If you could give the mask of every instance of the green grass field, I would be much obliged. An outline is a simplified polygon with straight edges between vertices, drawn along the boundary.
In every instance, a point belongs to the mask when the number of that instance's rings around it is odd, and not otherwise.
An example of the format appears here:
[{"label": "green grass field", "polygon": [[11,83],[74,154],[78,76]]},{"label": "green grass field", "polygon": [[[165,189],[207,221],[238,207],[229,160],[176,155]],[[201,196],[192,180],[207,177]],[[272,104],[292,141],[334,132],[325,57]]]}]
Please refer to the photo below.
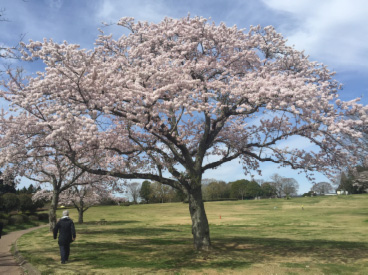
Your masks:
[{"label": "green grass field", "polygon": [[[225,274],[368,274],[368,195],[343,196],[283,199],[269,199],[254,201],[209,202],[205,204],[210,226],[213,248],[209,253],[193,251],[191,232],[191,223],[187,204],[179,203],[147,205],[94,207],[85,212],[85,223],[81,225],[76,224],[77,240],[71,245],[71,261],[65,265],[60,264],[57,241],[53,239],[47,228],[35,231],[25,235],[18,240],[18,248],[24,257],[44,274]],[[77,212],[71,209],[71,218],[77,221]],[[104,226],[97,223],[104,218],[108,223]]]}]

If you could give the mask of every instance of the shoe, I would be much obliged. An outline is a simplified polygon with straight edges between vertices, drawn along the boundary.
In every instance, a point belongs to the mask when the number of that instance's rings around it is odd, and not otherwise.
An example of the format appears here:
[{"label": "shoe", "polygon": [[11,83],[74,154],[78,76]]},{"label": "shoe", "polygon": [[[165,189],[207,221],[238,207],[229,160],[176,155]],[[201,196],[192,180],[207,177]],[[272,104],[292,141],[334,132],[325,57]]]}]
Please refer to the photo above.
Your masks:
[{"label": "shoe", "polygon": [[61,264],[65,264],[67,262],[63,261],[62,260]]}]

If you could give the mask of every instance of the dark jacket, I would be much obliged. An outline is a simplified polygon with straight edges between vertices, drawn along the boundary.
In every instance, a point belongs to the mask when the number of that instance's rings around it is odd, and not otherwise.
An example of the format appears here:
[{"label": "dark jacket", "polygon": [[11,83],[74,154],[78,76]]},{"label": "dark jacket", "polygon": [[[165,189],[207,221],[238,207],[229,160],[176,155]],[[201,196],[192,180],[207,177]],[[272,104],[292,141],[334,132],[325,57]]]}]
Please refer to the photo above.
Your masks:
[{"label": "dark jacket", "polygon": [[59,234],[58,243],[61,245],[68,244],[72,242],[76,237],[76,233],[74,224],[72,220],[68,217],[59,220],[55,227],[53,231],[54,239],[58,238],[57,237],[58,232],[59,230]]}]

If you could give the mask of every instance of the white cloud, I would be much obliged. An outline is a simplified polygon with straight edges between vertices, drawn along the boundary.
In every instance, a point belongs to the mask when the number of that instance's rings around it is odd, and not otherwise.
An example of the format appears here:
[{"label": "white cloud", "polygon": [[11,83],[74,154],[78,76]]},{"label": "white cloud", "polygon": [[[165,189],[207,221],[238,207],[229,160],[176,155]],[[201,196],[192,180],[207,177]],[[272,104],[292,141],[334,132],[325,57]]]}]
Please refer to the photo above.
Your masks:
[{"label": "white cloud", "polygon": [[317,58],[333,68],[345,66],[352,67],[358,66],[362,68],[368,69],[368,64],[366,61],[368,57],[368,2],[364,0],[327,0],[323,1],[317,0],[262,0],[269,8],[291,14],[295,20],[289,24],[296,24],[293,26],[281,26],[281,30],[288,39],[290,44],[294,44],[299,49],[305,49],[306,53],[311,55],[312,59]]}]

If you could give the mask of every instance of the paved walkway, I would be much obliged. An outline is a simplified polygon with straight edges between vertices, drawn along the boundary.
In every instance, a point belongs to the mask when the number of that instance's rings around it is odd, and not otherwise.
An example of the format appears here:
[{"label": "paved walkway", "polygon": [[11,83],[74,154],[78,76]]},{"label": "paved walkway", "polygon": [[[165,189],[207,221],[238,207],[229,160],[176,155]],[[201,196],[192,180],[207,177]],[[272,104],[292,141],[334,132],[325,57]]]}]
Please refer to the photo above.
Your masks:
[{"label": "paved walkway", "polygon": [[[12,232],[2,236],[0,240],[0,274],[9,275],[15,275],[24,274],[24,270],[21,266],[25,263],[17,263],[14,257],[10,252],[12,244],[16,242],[16,240],[24,234],[43,227],[47,226],[49,225],[42,225],[40,226],[31,228],[23,230]],[[28,270],[28,263],[26,269]]]}]

